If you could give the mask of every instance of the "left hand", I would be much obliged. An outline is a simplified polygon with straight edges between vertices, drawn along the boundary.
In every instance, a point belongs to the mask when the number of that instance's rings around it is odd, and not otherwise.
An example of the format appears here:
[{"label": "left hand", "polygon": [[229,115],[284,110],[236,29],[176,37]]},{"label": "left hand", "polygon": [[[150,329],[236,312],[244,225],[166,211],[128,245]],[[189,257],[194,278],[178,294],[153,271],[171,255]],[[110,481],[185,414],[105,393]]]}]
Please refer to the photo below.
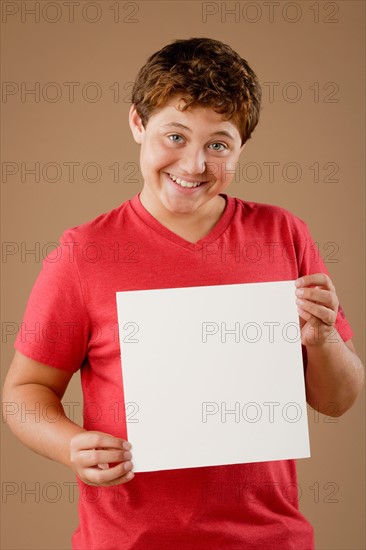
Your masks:
[{"label": "left hand", "polygon": [[338,311],[339,302],[334,285],[328,275],[324,273],[315,274],[303,276],[295,281],[298,311],[300,316],[301,341],[304,346],[316,346],[332,340],[330,335],[335,333],[335,323]]}]

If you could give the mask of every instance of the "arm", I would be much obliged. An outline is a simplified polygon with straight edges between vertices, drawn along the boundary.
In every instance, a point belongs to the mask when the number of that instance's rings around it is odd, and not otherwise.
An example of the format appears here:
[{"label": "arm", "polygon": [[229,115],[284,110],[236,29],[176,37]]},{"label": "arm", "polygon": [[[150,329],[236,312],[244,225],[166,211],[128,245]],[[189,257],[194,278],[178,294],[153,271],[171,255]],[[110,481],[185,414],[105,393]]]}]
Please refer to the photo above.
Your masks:
[{"label": "arm", "polygon": [[[126,477],[133,464],[124,461],[132,457],[127,450],[131,445],[119,438],[100,432],[87,431],[70,420],[65,414],[61,401],[71,377],[72,373],[33,361],[17,351],[16,352],[3,387],[3,415],[12,431],[22,443],[38,454],[61,463],[71,468],[85,483],[103,485],[113,485],[127,481],[134,476]],[[37,410],[36,414],[29,414],[25,417],[21,414],[22,408],[28,410]],[[48,421],[46,411],[52,411],[52,422]],[[119,462],[114,468],[109,468],[108,463]]]},{"label": "arm", "polygon": [[[306,346],[308,360],[305,379],[307,399],[310,406],[322,413],[333,416],[341,416],[353,405],[363,386],[365,377],[363,364],[358,356],[351,340],[345,343],[335,328],[335,322],[337,315],[339,303],[335,289],[329,277],[323,273],[304,276],[296,281],[297,288],[296,295],[300,320],[302,344]],[[330,404],[333,404],[333,410],[330,414]]]}]

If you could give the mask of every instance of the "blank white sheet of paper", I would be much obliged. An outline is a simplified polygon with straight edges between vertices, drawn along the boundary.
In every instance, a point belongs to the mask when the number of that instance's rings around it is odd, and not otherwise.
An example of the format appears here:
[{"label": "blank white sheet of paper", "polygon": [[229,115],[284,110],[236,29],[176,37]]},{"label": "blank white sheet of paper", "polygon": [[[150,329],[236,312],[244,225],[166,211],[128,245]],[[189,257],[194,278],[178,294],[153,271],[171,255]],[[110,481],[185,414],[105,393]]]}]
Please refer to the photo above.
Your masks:
[{"label": "blank white sheet of paper", "polygon": [[307,414],[299,320],[296,304],[294,281],[222,285],[116,292],[122,370],[128,439],[132,446],[134,471],[138,472],[302,458],[310,456]]}]

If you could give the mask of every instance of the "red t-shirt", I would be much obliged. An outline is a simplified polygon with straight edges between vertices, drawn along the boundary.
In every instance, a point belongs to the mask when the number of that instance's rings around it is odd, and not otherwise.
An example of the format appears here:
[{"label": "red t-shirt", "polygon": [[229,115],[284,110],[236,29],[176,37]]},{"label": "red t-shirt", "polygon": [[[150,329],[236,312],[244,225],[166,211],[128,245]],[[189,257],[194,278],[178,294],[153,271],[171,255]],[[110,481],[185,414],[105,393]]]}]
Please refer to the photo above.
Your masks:
[{"label": "red t-shirt", "polygon": [[[115,209],[89,222],[64,232],[60,246],[47,257],[33,288],[15,344],[16,349],[30,358],[53,367],[75,372],[80,369],[84,400],[84,427],[128,439],[117,322],[116,291],[293,280],[304,274],[328,272],[305,223],[284,208],[249,202],[222,194],[226,201],[226,208],[221,218],[207,236],[193,244],[164,227],[142,206],[138,194]],[[192,468],[139,473],[128,483],[112,487],[87,486],[77,477],[80,491],[79,506],[80,523],[72,538],[72,549],[145,550],[242,550],[310,550],[314,548],[312,527],[298,509],[296,466],[294,460]],[[352,331],[340,307],[336,327],[345,342],[352,337]]]}]

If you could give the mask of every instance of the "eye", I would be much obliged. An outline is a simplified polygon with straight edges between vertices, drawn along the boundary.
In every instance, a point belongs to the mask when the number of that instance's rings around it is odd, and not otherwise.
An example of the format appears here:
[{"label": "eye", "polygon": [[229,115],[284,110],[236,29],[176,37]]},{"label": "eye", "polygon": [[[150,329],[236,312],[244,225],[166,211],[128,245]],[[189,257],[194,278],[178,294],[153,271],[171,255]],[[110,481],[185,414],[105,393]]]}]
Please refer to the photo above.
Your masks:
[{"label": "eye", "polygon": [[[227,146],[225,144],[221,143],[217,142],[219,143],[214,143],[210,145],[218,145],[224,148],[225,149],[227,149]],[[223,150],[223,149],[214,148],[215,151],[218,151]]]},{"label": "eye", "polygon": [[[181,138],[181,136],[177,134],[173,134],[168,136],[169,139],[175,137]],[[179,143],[179,141],[175,140],[170,140],[177,143]]]}]

